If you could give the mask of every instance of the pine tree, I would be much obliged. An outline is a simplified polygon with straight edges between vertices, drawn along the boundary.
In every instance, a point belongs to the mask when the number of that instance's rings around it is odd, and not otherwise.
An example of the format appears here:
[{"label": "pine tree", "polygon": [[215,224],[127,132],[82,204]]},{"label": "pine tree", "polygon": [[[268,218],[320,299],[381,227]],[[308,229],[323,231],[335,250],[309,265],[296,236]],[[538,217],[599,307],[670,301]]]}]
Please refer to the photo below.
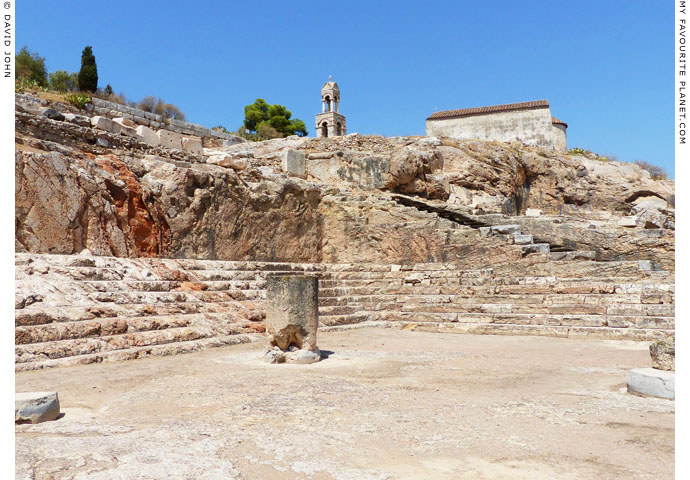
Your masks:
[{"label": "pine tree", "polygon": [[78,75],[78,85],[80,91],[87,91],[94,92],[97,90],[98,80],[98,76],[96,63],[91,46],[86,46],[82,52],[81,63],[81,68]]}]

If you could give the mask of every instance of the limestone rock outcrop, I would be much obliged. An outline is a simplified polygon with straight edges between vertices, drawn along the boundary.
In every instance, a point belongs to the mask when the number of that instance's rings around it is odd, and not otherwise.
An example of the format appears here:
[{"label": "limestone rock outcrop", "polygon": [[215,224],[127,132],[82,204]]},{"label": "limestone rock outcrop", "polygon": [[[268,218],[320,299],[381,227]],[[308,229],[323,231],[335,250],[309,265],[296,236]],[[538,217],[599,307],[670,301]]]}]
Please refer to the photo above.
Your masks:
[{"label": "limestone rock outcrop", "polygon": [[[28,103],[16,112],[16,251],[76,254],[87,249],[95,255],[181,257],[207,259],[321,262],[456,262],[468,268],[524,261],[510,246],[514,238],[481,237],[477,227],[516,223],[536,244],[551,245],[550,251],[590,252],[585,257],[601,260],[649,260],[652,269],[674,268],[674,182],[655,180],[637,165],[599,160],[510,143],[471,141],[431,137],[385,137],[356,135],[310,139],[297,137],[184,150],[143,142],[140,133],[125,135],[66,120],[78,116],[65,107],[65,121],[50,119]],[[396,195],[422,200],[429,205],[401,204]]]}]

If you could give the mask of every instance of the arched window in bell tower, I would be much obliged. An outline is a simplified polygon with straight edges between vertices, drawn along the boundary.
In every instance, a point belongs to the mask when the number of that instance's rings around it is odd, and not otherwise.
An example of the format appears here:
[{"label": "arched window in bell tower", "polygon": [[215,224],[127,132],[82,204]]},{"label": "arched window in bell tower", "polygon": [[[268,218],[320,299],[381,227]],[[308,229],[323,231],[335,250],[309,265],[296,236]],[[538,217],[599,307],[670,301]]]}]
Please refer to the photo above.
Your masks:
[{"label": "arched window in bell tower", "polygon": [[329,76],[328,82],[325,83],[321,89],[322,112],[316,115],[315,121],[316,133],[317,137],[342,136],[346,134],[346,123],[345,116],[339,112],[339,105],[341,98],[340,90],[336,82]]}]

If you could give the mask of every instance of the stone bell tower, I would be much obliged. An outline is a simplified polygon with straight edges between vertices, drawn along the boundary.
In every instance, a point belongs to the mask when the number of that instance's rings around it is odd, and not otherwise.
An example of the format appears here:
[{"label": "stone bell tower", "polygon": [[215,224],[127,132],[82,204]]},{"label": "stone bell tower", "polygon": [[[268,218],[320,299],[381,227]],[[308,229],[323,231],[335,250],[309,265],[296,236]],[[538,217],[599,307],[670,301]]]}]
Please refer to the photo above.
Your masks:
[{"label": "stone bell tower", "polygon": [[321,90],[322,104],[322,113],[316,115],[316,137],[342,136],[346,134],[346,125],[345,116],[339,113],[340,91],[337,83],[332,80],[332,76],[329,76],[329,81],[325,83]]}]

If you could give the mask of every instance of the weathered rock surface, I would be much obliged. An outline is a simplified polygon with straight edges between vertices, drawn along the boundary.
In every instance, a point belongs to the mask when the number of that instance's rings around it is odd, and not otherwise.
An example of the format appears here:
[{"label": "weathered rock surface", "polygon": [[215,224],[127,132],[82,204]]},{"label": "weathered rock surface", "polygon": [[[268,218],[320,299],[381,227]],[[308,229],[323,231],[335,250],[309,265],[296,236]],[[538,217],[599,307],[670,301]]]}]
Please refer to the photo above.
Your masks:
[{"label": "weathered rock surface", "polygon": [[675,338],[667,338],[669,339],[664,339],[653,342],[650,346],[650,353],[652,360],[652,367],[656,369],[668,371],[675,371]]},{"label": "weathered rock surface", "polygon": [[[446,138],[349,136],[320,139],[293,137],[203,149],[194,153],[182,151],[182,136],[168,131],[164,147],[142,141],[142,134],[123,135],[121,129],[132,128],[106,119],[92,118],[97,125],[106,121],[105,130],[52,120],[36,113],[29,102],[16,115],[17,144],[16,165],[16,245],[17,251],[75,253],[88,249],[96,255],[187,257],[213,259],[321,262],[457,262],[467,268],[521,261],[522,252],[505,244],[515,240],[479,236],[478,226],[520,224],[522,234],[531,235],[533,244],[548,244],[550,248],[525,247],[546,259],[547,253],[589,252],[598,260],[649,260],[651,269],[674,269],[674,182],[654,180],[636,165],[595,160],[511,143],[462,141]],[[400,205],[391,193],[423,199],[438,208],[434,211],[416,206]]]},{"label": "weathered rock surface", "polygon": [[627,383],[627,387],[629,392],[643,395],[671,399],[675,399],[675,372],[660,370],[652,368],[640,368],[630,370]]},{"label": "weathered rock surface", "polygon": [[15,393],[15,423],[30,423],[35,424],[57,419],[60,414],[60,406],[57,392],[23,392],[21,393]]}]

